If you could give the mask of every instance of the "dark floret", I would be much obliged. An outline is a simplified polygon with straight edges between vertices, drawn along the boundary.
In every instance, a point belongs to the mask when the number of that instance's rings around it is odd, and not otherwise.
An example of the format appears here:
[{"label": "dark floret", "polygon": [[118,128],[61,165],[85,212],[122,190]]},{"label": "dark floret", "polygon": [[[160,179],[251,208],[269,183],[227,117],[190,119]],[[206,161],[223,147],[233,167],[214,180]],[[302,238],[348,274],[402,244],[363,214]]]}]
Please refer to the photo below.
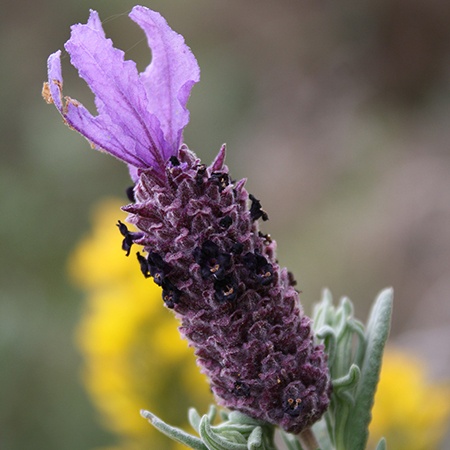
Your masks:
[{"label": "dark floret", "polygon": [[215,298],[220,302],[232,302],[236,300],[238,291],[237,290],[238,286],[235,280],[232,276],[227,276],[226,278],[219,280],[215,281],[214,284],[215,294]]},{"label": "dark floret", "polygon": [[171,269],[169,265],[165,263],[163,259],[159,254],[154,252],[150,252],[147,259],[148,261],[148,265],[150,274],[154,279],[155,283],[161,286],[165,278],[169,273]]},{"label": "dark floret", "polygon": [[164,302],[169,309],[173,309],[175,306],[179,301],[181,293],[181,291],[174,286],[170,281],[166,279],[162,283],[163,290],[162,293],[162,297]]},{"label": "dark floret", "polygon": [[124,238],[122,242],[122,249],[126,252],[126,256],[129,256],[131,249],[132,246],[135,240],[140,239],[143,235],[142,233],[138,232],[130,232],[125,224],[124,224],[120,221],[119,220],[117,225],[118,227],[120,232]]},{"label": "dark floret", "polygon": [[194,255],[196,262],[200,265],[202,277],[205,279],[212,277],[217,280],[220,280],[224,278],[227,271],[231,265],[231,255],[227,253],[221,252],[218,246],[213,242],[208,240],[203,243],[201,248],[199,247],[194,250]]},{"label": "dark floret", "polygon": [[140,269],[145,278],[151,277],[150,276],[149,268],[148,264],[148,260],[138,252],[136,253],[138,261],[140,265]]},{"label": "dark floret", "polygon": [[252,253],[248,252],[243,258],[245,264],[249,270],[252,277],[257,280],[260,284],[264,286],[268,285],[272,282],[274,273],[272,264],[269,263],[265,257],[258,253]]},{"label": "dark floret", "polygon": [[220,218],[219,224],[222,228],[226,228],[225,229],[230,227],[232,223],[232,218],[228,215],[226,216],[224,216],[221,220]]},{"label": "dark floret", "polygon": [[133,186],[129,186],[126,190],[126,195],[129,201],[133,203],[135,202],[134,188],[134,184]]},{"label": "dark floret", "polygon": [[221,172],[215,172],[211,174],[210,180],[211,180],[218,184],[219,188],[221,191],[227,187],[230,183],[229,175],[227,173]]},{"label": "dark floret", "polygon": [[206,165],[202,164],[197,167],[197,172],[195,177],[196,183],[199,186],[203,184],[205,175],[207,170]]},{"label": "dark floret", "polygon": [[261,218],[264,222],[268,220],[268,214],[263,210],[262,209],[261,202],[257,199],[251,194],[249,194],[249,198],[251,202],[250,211],[250,215],[252,219],[253,220],[257,220]]},{"label": "dark floret", "polygon": [[171,156],[169,160],[173,167],[176,167],[180,165],[180,162],[176,156]]},{"label": "dark floret", "polygon": [[243,244],[239,242],[235,242],[232,246],[231,249],[231,253],[236,254],[234,255],[239,255],[243,252],[243,248],[244,248]]},{"label": "dark floret", "polygon": [[137,257],[140,265],[141,271],[146,278],[153,277],[155,283],[161,286],[169,273],[170,273],[171,269],[170,265],[167,264],[159,254],[154,252],[150,252],[146,258],[137,251]]},{"label": "dark floret", "polygon": [[236,396],[241,397],[248,397],[250,394],[250,389],[248,385],[240,381],[236,381],[234,384],[233,392]]}]

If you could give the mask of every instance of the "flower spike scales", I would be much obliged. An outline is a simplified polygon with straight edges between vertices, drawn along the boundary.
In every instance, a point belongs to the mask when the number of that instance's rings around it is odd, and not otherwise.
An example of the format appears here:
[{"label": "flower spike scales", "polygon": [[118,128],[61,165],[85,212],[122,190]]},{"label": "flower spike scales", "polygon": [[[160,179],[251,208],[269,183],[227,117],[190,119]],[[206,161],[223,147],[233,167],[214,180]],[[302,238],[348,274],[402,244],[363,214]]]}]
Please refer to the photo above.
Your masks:
[{"label": "flower spike scales", "polygon": [[163,301],[181,321],[180,331],[194,348],[199,366],[207,376],[218,404],[280,427],[288,432],[299,433],[308,428],[322,416],[329,404],[331,384],[324,347],[315,343],[310,319],[303,313],[291,273],[276,263],[276,242],[259,232],[258,220],[268,218],[259,201],[245,190],[245,180],[233,181],[225,164],[225,145],[221,148],[213,163],[206,167],[183,142],[182,133],[190,118],[186,105],[192,87],[199,79],[200,72],[195,58],[181,36],[174,32],[159,14],[141,6],[136,6],[129,15],[145,32],[153,57],[152,62],[143,73],[138,73],[134,62],[124,60],[123,52],[114,48],[104,34],[98,14],[92,10],[87,24],[73,25],[71,37],[65,46],[73,64],[94,93],[98,115],[94,116],[76,100],[63,96],[60,52],[53,53],[48,59],[48,82],[44,87],[44,98],[56,106],[67,124],[87,138],[96,149],[107,152],[127,163],[134,183],[133,202],[122,208],[129,214],[128,221],[137,227],[138,232],[129,232],[125,224],[118,223],[125,251],[129,253],[133,244],[144,247],[137,255],[140,269],[146,277],[152,277],[161,288]]}]

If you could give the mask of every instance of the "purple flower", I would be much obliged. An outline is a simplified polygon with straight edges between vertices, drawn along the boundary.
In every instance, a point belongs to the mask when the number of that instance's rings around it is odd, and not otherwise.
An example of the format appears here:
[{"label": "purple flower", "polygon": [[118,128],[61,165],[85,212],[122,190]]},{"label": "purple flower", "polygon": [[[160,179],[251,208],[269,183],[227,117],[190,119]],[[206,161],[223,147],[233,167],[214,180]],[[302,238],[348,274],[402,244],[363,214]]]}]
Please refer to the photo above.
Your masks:
[{"label": "purple flower", "polygon": [[106,151],[127,163],[134,181],[133,202],[123,208],[129,213],[129,221],[137,226],[139,232],[129,232],[125,224],[119,222],[118,226],[123,238],[122,248],[129,254],[133,244],[142,245],[146,254],[137,253],[140,269],[145,277],[152,277],[161,288],[165,305],[174,311],[181,322],[180,330],[194,348],[199,365],[207,376],[219,404],[280,426],[287,431],[299,433],[321,417],[329,403],[331,384],[323,347],[315,344],[310,319],[303,314],[292,275],[277,264],[275,241],[259,232],[258,219],[269,220],[259,201],[245,190],[245,180],[233,182],[224,163],[225,147],[221,149],[214,162],[207,168],[182,142],[182,132],[190,117],[186,105],[191,88],[199,79],[199,70],[195,59],[182,38],[173,31],[159,14],[138,5],[130,15],[145,31],[153,56],[152,64],[139,75],[134,62],[124,61],[123,52],[113,48],[111,41],[105,38],[97,13],[92,11],[87,25],[74,25],[66,47],[72,62],[94,93],[98,115],[93,117],[81,104],[70,98],[63,99],[60,52],[51,55],[48,62],[49,80],[44,89],[45,100],[54,103],[66,122],[89,140],[95,148]]}]

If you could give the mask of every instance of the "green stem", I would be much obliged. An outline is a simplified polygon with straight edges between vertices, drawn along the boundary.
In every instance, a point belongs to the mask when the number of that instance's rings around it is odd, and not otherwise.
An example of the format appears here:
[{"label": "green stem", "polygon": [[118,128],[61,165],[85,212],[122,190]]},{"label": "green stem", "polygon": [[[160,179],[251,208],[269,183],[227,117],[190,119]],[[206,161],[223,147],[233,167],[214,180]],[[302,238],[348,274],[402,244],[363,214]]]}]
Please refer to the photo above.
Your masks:
[{"label": "green stem", "polygon": [[297,435],[297,437],[303,449],[304,450],[319,450],[319,445],[315,436],[311,428],[309,428],[304,430],[304,431]]}]

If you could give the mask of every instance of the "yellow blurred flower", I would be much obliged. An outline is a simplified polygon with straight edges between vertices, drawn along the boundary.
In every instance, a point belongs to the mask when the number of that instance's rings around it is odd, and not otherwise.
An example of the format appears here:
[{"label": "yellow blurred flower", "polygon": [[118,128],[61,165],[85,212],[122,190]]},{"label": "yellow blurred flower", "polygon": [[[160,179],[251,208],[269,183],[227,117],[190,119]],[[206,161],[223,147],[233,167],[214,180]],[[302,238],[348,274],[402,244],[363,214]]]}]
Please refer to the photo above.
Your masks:
[{"label": "yellow blurred flower", "polygon": [[107,200],[98,205],[93,216],[93,228],[89,235],[79,243],[69,261],[69,270],[72,278],[78,286],[86,292],[85,310],[78,327],[76,338],[84,358],[83,377],[85,385],[101,415],[104,426],[120,436],[120,446],[113,448],[130,450],[157,449],[180,449],[185,447],[170,440],[159,433],[139,415],[139,409],[147,408],[174,425],[185,426],[188,406],[195,406],[203,411],[212,400],[206,381],[195,364],[193,352],[179,336],[177,322],[172,313],[163,306],[160,288],[150,279],[145,279],[140,272],[138,263],[132,255],[127,258],[121,248],[122,238],[115,224],[127,216],[120,211],[121,201]]},{"label": "yellow blurred flower", "polygon": [[397,450],[434,450],[438,449],[446,431],[450,417],[450,386],[441,384],[428,384],[426,377],[426,367],[424,362],[404,352],[388,348],[385,352],[379,385],[376,395],[372,421],[370,428],[370,439],[369,448],[373,448],[382,436],[386,437],[388,449]]}]

